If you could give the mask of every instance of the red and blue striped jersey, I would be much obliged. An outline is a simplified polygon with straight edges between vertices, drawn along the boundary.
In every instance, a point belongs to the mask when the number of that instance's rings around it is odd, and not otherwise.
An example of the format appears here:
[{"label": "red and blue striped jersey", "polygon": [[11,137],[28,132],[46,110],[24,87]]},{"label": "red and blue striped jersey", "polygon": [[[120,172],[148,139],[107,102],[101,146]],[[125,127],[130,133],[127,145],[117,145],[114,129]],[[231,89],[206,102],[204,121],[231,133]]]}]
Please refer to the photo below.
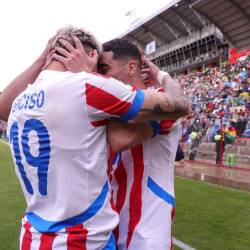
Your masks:
[{"label": "red and blue striped jersey", "polygon": [[107,174],[107,165],[108,151],[106,139],[106,127],[97,125],[105,123],[105,120],[111,117],[117,117],[126,122],[136,116],[142,105],[144,98],[143,91],[134,91],[131,87],[111,78],[105,78],[97,75],[84,72],[78,73],[63,72],[44,70],[38,77],[36,81],[20,94],[13,103],[8,123],[8,134],[11,145],[11,149],[17,175],[20,181],[27,204],[26,219],[34,231],[42,233],[67,234],[67,229],[82,224],[86,234],[86,245],[92,249],[99,249],[105,245],[118,221],[117,213],[112,209],[110,201],[110,192]]}]

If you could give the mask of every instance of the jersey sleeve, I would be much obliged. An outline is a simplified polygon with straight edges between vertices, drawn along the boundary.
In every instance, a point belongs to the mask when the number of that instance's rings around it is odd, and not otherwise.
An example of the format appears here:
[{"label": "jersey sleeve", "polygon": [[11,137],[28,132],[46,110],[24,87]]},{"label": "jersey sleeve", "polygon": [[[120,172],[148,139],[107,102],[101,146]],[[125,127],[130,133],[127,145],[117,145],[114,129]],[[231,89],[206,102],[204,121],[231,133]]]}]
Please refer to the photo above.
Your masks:
[{"label": "jersey sleeve", "polygon": [[88,113],[92,120],[99,120],[114,117],[120,118],[121,121],[126,122],[134,118],[138,113],[143,103],[144,99],[144,92],[140,90],[134,90],[132,87],[112,78],[95,77],[94,79],[86,83],[86,98]]}]

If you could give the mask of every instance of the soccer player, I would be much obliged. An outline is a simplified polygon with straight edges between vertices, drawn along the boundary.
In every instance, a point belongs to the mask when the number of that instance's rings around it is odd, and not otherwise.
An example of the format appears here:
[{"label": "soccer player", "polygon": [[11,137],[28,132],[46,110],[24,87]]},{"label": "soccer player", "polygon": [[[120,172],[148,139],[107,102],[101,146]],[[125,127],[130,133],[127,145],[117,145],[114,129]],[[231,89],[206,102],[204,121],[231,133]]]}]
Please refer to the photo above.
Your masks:
[{"label": "soccer player", "polygon": [[[174,213],[174,164],[178,141],[178,135],[179,125],[173,120],[167,120],[158,124],[155,122],[150,122],[157,132],[161,134],[131,149],[116,155],[112,153],[113,173],[111,180],[113,191],[113,198],[118,212],[120,216],[119,228],[115,230],[119,249],[153,249],[154,247],[158,249],[169,249],[172,247],[171,226]],[[140,52],[135,44],[123,39],[116,39],[103,44],[103,51],[99,63],[99,71],[102,75],[113,77],[128,83],[135,88],[146,89],[147,87],[142,79],[141,72],[142,61]],[[149,73],[152,79],[156,84],[159,81],[163,83],[164,90],[175,94],[181,99],[183,96],[180,88],[168,74],[162,72],[153,64],[145,58],[148,68],[143,71]],[[69,68],[77,65],[77,57],[75,61],[71,58],[74,63],[68,63]]]},{"label": "soccer player", "polygon": [[[93,35],[81,29],[70,28],[61,30],[54,39],[52,47],[59,46],[58,41],[62,38],[69,40],[72,45],[76,35],[83,46],[84,59],[81,63],[82,72],[74,73],[67,71],[63,64],[54,60],[46,66],[36,79],[34,83],[27,88],[14,100],[8,122],[8,133],[17,172],[27,203],[27,210],[22,222],[22,229],[20,239],[20,249],[114,249],[114,243],[112,233],[118,222],[118,216],[112,208],[107,172],[107,155],[106,128],[99,124],[105,124],[106,119],[114,117],[126,122],[132,119],[143,120],[162,119],[187,113],[189,109],[187,100],[177,100],[174,95],[161,93],[151,90],[140,91],[111,78],[106,78],[90,73],[96,69],[96,62],[101,49]],[[0,107],[0,114],[5,115],[9,112]],[[12,94],[8,91],[4,93],[3,98]],[[74,51],[73,45],[69,50]]]},{"label": "soccer player", "polygon": [[[113,158],[113,174],[111,182],[114,196],[114,200],[120,219],[119,225],[115,232],[117,239],[118,250],[133,249],[138,249],[149,250],[153,249],[164,250],[172,248],[171,226],[174,214],[174,206],[175,202],[174,193],[174,164],[178,141],[179,124],[174,120],[166,120],[159,123],[153,121],[152,126],[156,126],[157,135],[137,146],[120,153]],[[142,79],[141,72],[142,63],[140,52],[135,44],[125,39],[115,39],[103,44],[103,50],[100,62],[100,72],[106,76],[110,76],[128,83],[134,87],[141,89],[147,89],[147,86]],[[143,71],[151,74],[151,78],[155,83],[160,80],[163,85],[158,91],[164,90],[168,92],[173,91],[181,93],[179,87],[169,75],[165,73],[164,80],[156,78],[159,70],[155,65],[145,58],[144,58],[147,68]]]}]

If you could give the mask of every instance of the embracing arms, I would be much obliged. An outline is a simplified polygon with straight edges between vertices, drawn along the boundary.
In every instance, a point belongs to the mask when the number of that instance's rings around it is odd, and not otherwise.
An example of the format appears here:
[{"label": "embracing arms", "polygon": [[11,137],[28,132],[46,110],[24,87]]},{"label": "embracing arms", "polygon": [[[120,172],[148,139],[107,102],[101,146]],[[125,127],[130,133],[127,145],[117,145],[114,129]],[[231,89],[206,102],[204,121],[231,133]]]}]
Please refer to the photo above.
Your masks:
[{"label": "embracing arms", "polygon": [[147,123],[123,123],[117,120],[110,120],[107,126],[107,140],[112,151],[116,152],[120,152],[128,149],[140,144],[153,136],[153,130],[151,126]]}]

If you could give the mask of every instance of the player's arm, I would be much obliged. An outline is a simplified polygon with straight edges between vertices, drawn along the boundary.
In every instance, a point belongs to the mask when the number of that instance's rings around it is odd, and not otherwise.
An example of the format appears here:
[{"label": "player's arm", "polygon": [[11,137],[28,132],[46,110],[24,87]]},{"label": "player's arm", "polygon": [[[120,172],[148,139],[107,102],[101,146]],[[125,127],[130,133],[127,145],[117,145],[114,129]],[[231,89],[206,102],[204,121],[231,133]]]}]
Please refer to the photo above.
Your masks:
[{"label": "player's arm", "polygon": [[[145,91],[139,90],[134,90],[131,86],[122,84],[123,83],[112,78],[104,78],[100,76],[94,76],[90,79],[86,85],[86,98],[89,115],[93,121],[101,120],[113,117],[119,118],[122,122],[127,122],[131,120],[140,121],[160,120],[169,119],[176,119],[189,113],[189,102],[185,96],[176,96],[176,94],[171,92],[163,93],[150,89]],[[176,86],[172,89],[175,90]]]},{"label": "player's arm", "polygon": [[139,111],[137,115],[134,119],[138,121],[156,120],[171,119],[177,119],[181,117],[189,114],[190,107],[188,99],[184,94],[176,82],[170,77],[166,75],[163,79],[164,84],[167,85],[168,92],[158,92],[154,90],[149,89],[144,91],[144,100],[142,106]]},{"label": "player's arm", "polygon": [[110,120],[107,127],[107,138],[110,148],[115,152],[120,152],[128,149],[140,144],[154,135],[154,132],[152,126],[147,123],[130,123],[126,124],[121,122],[117,120]]},{"label": "player's arm", "polygon": [[144,91],[145,96],[143,104],[135,120],[147,120],[149,115],[151,119],[159,120],[166,119],[177,119],[188,114],[190,110],[190,107],[188,99],[184,94],[179,84],[166,72],[160,71],[160,69],[147,58],[143,56],[142,58],[143,62],[146,67],[142,71],[142,75],[146,76],[143,81],[147,84],[151,84],[155,85],[156,83],[164,88],[164,93],[160,92],[156,92],[151,89]]},{"label": "player's arm", "polygon": [[13,101],[24,89],[26,89],[29,83],[33,83],[41,71],[45,63],[50,50],[52,39],[50,39],[45,49],[40,56],[36,59],[34,63],[23,72],[19,75],[11,82],[9,84],[3,91],[0,96],[0,119],[7,121]]}]

